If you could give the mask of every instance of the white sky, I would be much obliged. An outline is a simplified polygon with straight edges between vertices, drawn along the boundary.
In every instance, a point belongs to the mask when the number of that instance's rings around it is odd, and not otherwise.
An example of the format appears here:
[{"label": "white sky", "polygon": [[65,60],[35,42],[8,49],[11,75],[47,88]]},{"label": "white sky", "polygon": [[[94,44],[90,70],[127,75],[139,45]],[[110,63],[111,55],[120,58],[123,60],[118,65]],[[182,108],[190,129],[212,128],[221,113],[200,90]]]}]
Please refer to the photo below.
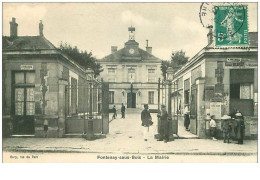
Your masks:
[{"label": "white sky", "polygon": [[[132,24],[136,29],[136,41],[139,42],[139,47],[145,50],[146,43],[146,39],[150,40],[148,45],[153,47],[153,54],[158,57],[166,60],[170,59],[172,51],[183,49],[190,58],[207,44],[207,30],[201,24],[199,18],[199,12],[201,3],[3,3],[3,35],[10,36],[9,23],[14,16],[18,24],[18,36],[33,36],[39,34],[38,24],[41,19],[44,25],[44,35],[49,40],[58,48],[60,41],[66,42],[83,50],[92,51],[97,58],[101,58],[111,53],[111,46],[118,46],[118,49],[123,48],[125,43],[128,39],[128,33],[127,28]],[[257,3],[249,3],[248,10],[249,31],[257,31]]]}]

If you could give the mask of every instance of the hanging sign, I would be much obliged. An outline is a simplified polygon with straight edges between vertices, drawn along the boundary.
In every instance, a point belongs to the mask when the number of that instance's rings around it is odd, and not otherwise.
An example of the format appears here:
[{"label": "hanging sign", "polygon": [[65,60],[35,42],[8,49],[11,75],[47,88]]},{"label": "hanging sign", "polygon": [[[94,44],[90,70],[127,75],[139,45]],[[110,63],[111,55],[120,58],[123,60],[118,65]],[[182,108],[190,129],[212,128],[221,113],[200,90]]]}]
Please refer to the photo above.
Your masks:
[{"label": "hanging sign", "polygon": [[23,70],[33,70],[33,65],[20,65],[20,69]]}]

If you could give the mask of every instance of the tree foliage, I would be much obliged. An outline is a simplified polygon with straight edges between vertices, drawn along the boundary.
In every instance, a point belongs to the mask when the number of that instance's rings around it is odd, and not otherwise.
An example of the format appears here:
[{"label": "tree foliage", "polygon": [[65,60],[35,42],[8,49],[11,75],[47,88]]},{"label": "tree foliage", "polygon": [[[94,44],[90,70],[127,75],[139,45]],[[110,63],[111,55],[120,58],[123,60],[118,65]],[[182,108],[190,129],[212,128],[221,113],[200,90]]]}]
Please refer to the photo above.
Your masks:
[{"label": "tree foliage", "polygon": [[162,61],[161,66],[162,76],[163,74],[164,79],[166,79],[166,71],[168,67],[172,67],[174,69],[174,73],[175,72],[180,68],[188,61],[189,57],[186,56],[184,51],[182,50],[178,51],[172,52],[171,57],[171,61]]},{"label": "tree foliage", "polygon": [[76,47],[78,46],[71,47],[73,46],[66,44],[68,43],[62,43],[61,41],[60,46],[60,50],[65,54],[75,61],[78,64],[83,67],[87,69],[87,68],[91,68],[94,72],[95,77],[99,75],[103,70],[101,65],[98,63],[96,58],[92,56],[94,55],[91,53],[93,52],[81,51]]}]

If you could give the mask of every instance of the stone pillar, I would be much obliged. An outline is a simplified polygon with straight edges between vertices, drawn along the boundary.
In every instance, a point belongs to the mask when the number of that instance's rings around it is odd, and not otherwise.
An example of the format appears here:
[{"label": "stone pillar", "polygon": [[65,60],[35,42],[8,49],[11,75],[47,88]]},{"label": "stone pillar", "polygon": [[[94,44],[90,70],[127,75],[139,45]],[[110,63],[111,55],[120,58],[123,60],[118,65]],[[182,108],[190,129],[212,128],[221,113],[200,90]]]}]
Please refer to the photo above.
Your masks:
[{"label": "stone pillar", "polygon": [[59,116],[58,121],[58,137],[62,137],[65,132],[65,110],[66,112],[65,107],[66,109],[65,104],[65,89],[67,84],[68,86],[68,82],[65,80],[59,80],[59,84],[58,97],[58,118]]},{"label": "stone pillar", "polygon": [[254,69],[254,83],[253,88],[254,86],[253,90],[254,94],[253,93],[254,99],[254,116],[258,116],[258,74],[257,69]]},{"label": "stone pillar", "polygon": [[204,95],[205,79],[204,78],[202,79],[198,79],[196,80],[197,90],[197,105],[196,103],[197,109],[197,135],[201,138],[206,138],[206,128],[205,113],[206,115],[205,107],[205,103],[204,98],[203,100]]}]

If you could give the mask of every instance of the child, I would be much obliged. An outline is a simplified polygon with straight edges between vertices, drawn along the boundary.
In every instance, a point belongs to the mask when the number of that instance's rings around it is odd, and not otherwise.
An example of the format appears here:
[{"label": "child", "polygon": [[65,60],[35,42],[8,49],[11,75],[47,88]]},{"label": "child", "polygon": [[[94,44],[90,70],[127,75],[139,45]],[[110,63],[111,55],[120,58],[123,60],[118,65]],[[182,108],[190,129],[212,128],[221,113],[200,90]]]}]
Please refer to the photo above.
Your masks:
[{"label": "child", "polygon": [[212,140],[216,141],[217,140],[216,137],[216,121],[214,119],[215,116],[213,115],[211,116],[210,125],[210,129]]}]

